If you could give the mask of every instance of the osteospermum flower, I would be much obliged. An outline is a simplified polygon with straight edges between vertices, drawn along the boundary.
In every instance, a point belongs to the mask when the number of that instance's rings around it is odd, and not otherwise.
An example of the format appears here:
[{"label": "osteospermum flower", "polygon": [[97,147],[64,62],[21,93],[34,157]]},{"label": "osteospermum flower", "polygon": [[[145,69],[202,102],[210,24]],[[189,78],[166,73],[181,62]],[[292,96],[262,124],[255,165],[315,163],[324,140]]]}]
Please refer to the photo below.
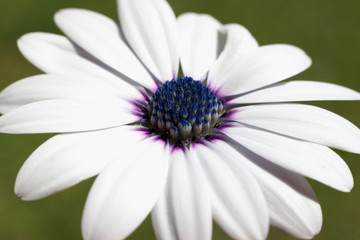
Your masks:
[{"label": "osteospermum flower", "polygon": [[[351,191],[353,180],[347,165],[330,147],[360,154],[360,130],[338,115],[317,107],[285,102],[323,100],[360,100],[360,94],[347,88],[332,84],[310,81],[294,81],[278,83],[307,69],[312,64],[310,59],[300,48],[283,44],[260,46],[245,28],[237,24],[223,25],[209,15],[190,13],[181,14],[177,19],[165,0],[117,0],[121,26],[103,15],[88,10],[74,9],[60,10],[55,17],[55,22],[67,37],[46,33],[30,33],[19,39],[18,46],[28,60],[46,73],[21,80],[4,89],[0,95],[0,132],[13,134],[26,133],[59,133],[40,146],[27,160],[19,172],[15,186],[15,193],[24,200],[37,200],[72,186],[83,180],[99,174],[88,196],[83,215],[82,230],[84,239],[101,240],[123,239],[133,232],[150,212],[157,239],[211,239],[213,219],[230,237],[237,239],[265,239],[270,225],[298,238],[310,238],[319,232],[322,224],[321,208],[312,189],[305,177],[311,178],[340,191]],[[179,76],[179,63],[184,77]]]}]

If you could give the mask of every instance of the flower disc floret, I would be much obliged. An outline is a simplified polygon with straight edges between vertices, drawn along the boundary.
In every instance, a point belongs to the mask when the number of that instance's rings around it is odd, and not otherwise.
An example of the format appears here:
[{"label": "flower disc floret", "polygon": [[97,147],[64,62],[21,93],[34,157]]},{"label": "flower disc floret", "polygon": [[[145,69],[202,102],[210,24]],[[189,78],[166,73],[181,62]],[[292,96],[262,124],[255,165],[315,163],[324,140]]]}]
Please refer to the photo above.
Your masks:
[{"label": "flower disc floret", "polygon": [[224,113],[223,106],[214,93],[200,81],[195,80],[191,77],[181,77],[166,82],[158,88],[146,105],[145,116],[149,127],[153,129],[156,133],[165,135],[169,138],[170,142],[182,141],[187,144],[193,138],[200,138],[212,133],[212,128],[219,122],[219,117]]}]

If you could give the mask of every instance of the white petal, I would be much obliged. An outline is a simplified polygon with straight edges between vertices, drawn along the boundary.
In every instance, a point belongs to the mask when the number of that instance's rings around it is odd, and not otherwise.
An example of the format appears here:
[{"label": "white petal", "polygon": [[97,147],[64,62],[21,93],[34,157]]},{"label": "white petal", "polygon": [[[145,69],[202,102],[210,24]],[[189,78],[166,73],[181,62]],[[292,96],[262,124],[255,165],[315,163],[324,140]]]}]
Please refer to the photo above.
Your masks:
[{"label": "white petal", "polygon": [[238,61],[245,58],[249,54],[254,51],[258,49],[258,44],[256,40],[246,28],[240,25],[236,24],[228,24],[220,28],[219,33],[219,42],[221,38],[224,43],[224,48],[219,57],[211,68],[208,79],[208,83],[210,87],[215,88],[224,84],[224,82],[231,71],[236,65]]},{"label": "white petal", "polygon": [[[227,24],[223,26],[220,30],[220,35],[226,39],[226,41],[223,52],[220,54],[225,56],[227,61],[234,61],[239,58],[244,57],[248,54],[258,49],[259,47],[258,43],[254,37],[251,34],[244,26],[237,24],[231,23],[233,24]],[[228,62],[231,63],[233,62]]]},{"label": "white petal", "polygon": [[[0,112],[3,113],[10,111],[22,105],[43,100],[58,99],[67,99],[80,100],[98,103],[104,102],[106,103],[111,102],[115,103],[119,101],[119,93],[116,88],[110,86],[100,79],[96,79],[86,76],[87,77],[49,74],[43,74],[30,77],[18,81],[5,88],[0,94]],[[137,96],[135,95],[133,99],[140,99],[140,93],[138,92]]]},{"label": "white petal", "polygon": [[68,37],[82,48],[95,57],[115,70],[123,74],[127,77],[150,89],[156,86],[152,78],[127,45],[121,35],[119,26],[111,19],[101,14],[92,11],[81,9],[65,9],[56,13],[55,17],[55,21],[57,25]]},{"label": "white petal", "polygon": [[196,79],[201,80],[205,78],[208,71],[218,56],[218,30],[222,24],[211,16],[206,14],[186,13],[178,16],[179,36],[179,41],[181,64],[184,76],[190,76]]},{"label": "white petal", "polygon": [[335,84],[312,81],[292,81],[288,82],[284,82],[272,85],[272,86],[242,95],[231,100],[231,103],[237,104],[254,103],[277,102],[305,101],[313,101],[336,100],[360,100],[360,93],[348,88]]},{"label": "white petal", "polygon": [[177,150],[171,153],[170,159],[171,165],[169,169],[169,173],[166,187],[164,192],[155,206],[152,212],[152,220],[157,239],[170,240],[174,239],[185,240],[210,240],[212,232],[212,223],[210,197],[208,195],[208,190],[204,181],[204,177],[201,172],[197,160],[193,158],[189,152],[184,153],[182,150]]},{"label": "white petal", "polygon": [[239,175],[242,173],[238,170],[244,165],[253,173],[260,185],[266,200],[270,217],[270,224],[295,237],[303,239],[308,239],[319,233],[322,225],[322,216],[321,209],[314,192],[309,184],[304,177],[280,167],[253,153],[244,149],[238,148],[237,151],[226,143],[222,141],[218,141],[212,150],[222,155],[225,163]]},{"label": "white petal", "polygon": [[242,127],[233,127],[224,129],[224,133],[246,148],[266,159],[282,167],[318,181],[340,191],[349,192],[353,186],[353,179],[350,170],[344,161],[333,151],[327,147],[317,144],[294,139],[263,131]]},{"label": "white petal", "polygon": [[79,55],[76,48],[74,46],[67,38],[59,35],[47,33],[32,33],[22,36],[18,41],[18,46],[23,55],[33,64],[44,72],[64,75],[83,76],[102,79],[109,84],[114,87],[122,94],[130,97],[132,93],[136,94],[137,91],[134,87],[122,80],[119,76],[115,75],[89,60]]},{"label": "white petal", "polygon": [[168,158],[169,151],[162,141],[155,141],[153,137],[142,141],[134,146],[109,164],[104,171],[100,173],[93,186],[87,199],[83,215],[82,224],[82,232],[85,240],[113,240],[124,239],[137,228],[150,212],[156,202],[164,187],[167,172]]},{"label": "white petal", "polygon": [[121,127],[98,131],[79,133],[60,134],[51,138],[39,147],[26,161],[20,170],[17,177],[15,185],[15,193],[23,200],[35,200],[46,197],[54,193],[61,191],[97,174],[104,169],[110,160],[122,153],[126,153],[131,146],[140,141],[143,137],[140,133],[135,131],[135,127]]},{"label": "white petal", "polygon": [[0,132],[5,133],[10,133],[14,134],[19,133],[40,133],[63,132],[72,132],[102,129],[121,125],[137,121],[139,118],[133,114],[123,106],[109,103],[110,104],[97,104],[89,102],[83,102],[71,100],[46,100],[25,105],[7,113],[0,117]]},{"label": "white petal", "polygon": [[276,44],[263,46],[249,53],[245,57],[241,57],[233,64],[224,70],[218,71],[213,75],[209,75],[209,83],[212,88],[220,92],[221,95],[233,95],[242,93],[257,89],[283,80],[293,76],[307,69],[311,64],[311,59],[300,49],[294,46],[282,44]]},{"label": "white petal", "polygon": [[339,149],[360,154],[360,130],[350,122],[336,114],[321,108],[313,106],[300,104],[269,104],[265,105],[259,105],[236,108],[232,116],[236,121],[286,135]]},{"label": "white petal", "polygon": [[269,227],[269,218],[265,199],[258,183],[252,174],[248,171],[246,167],[239,164],[236,172],[224,163],[223,154],[210,150],[218,147],[216,143],[206,147],[202,145],[196,145],[194,150],[198,155],[200,162],[208,181],[212,195],[212,203],[214,219],[225,232],[234,239],[265,239],[267,235]]},{"label": "white petal", "polygon": [[140,59],[151,72],[161,81],[170,80],[177,76],[179,63],[177,24],[175,16],[167,1],[161,0],[118,0],[118,9],[120,21],[124,34],[129,44]]}]

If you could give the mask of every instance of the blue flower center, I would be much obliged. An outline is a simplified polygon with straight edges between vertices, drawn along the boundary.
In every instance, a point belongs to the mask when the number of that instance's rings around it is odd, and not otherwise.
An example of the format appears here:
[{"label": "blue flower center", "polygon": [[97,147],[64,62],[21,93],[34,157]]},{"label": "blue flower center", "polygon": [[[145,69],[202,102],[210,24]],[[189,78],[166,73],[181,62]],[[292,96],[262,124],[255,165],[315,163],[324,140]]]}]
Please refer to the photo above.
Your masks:
[{"label": "blue flower center", "polygon": [[180,77],[171,81],[167,81],[161,86],[157,90],[152,96],[150,101],[147,102],[146,109],[150,124],[154,131],[160,134],[166,134],[172,142],[180,140],[186,142],[195,137],[196,138],[204,137],[212,132],[212,128],[218,123],[219,118],[224,112],[222,103],[217,98],[215,94],[200,81],[194,80],[190,77]]}]

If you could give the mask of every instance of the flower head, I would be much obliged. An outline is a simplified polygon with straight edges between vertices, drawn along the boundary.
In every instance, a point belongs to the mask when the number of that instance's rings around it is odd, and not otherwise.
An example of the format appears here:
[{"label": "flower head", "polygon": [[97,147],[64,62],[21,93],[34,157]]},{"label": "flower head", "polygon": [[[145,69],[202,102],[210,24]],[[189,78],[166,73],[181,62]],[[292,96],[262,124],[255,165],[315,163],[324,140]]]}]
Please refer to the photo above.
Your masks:
[{"label": "flower head", "polygon": [[[330,147],[360,154],[360,131],[356,126],[336,114],[314,106],[289,102],[324,100],[360,100],[360,94],[350,89],[332,84],[310,81],[295,81],[281,82],[307,69],[312,64],[310,59],[300,48],[283,44],[260,46],[247,29],[237,24],[223,25],[207,14],[184,13],[177,18],[165,0],[117,0],[121,25],[98,13],[79,9],[60,10],[55,16],[55,22],[67,37],[46,33],[31,33],[20,38],[18,45],[25,58],[46,73],[18,81],[0,92],[0,132],[13,134],[26,133],[59,133],[40,146],[26,161],[18,174],[15,186],[15,193],[24,200],[40,199],[72,186],[83,180],[99,174],[88,196],[83,215],[82,228],[84,240],[102,240],[123,239],[133,232],[150,212],[157,239],[211,239],[213,219],[230,237],[237,239],[265,239],[270,225],[298,238],[311,238],[321,230],[322,218],[320,206],[313,191],[305,177],[309,177],[340,191],[351,191],[353,180],[349,169],[345,163]],[[179,77],[179,64],[184,75]]]}]

